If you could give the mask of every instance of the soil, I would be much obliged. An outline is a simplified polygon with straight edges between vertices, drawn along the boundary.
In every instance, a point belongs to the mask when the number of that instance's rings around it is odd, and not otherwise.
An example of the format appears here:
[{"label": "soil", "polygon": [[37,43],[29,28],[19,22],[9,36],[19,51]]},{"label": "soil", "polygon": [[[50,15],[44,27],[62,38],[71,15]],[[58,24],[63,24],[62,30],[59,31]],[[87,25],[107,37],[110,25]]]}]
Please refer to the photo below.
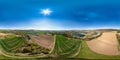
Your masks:
[{"label": "soil", "polygon": [[0,38],[2,38],[10,34],[0,33]]},{"label": "soil", "polygon": [[53,46],[54,41],[54,37],[50,35],[42,35],[38,36],[34,35],[30,35],[30,38],[36,42],[40,45],[46,48],[51,49]]},{"label": "soil", "polygon": [[116,36],[117,32],[116,31],[112,31],[110,32],[103,32],[103,34],[99,37],[95,39],[88,41],[87,42],[88,45],[91,50],[97,53],[107,55],[119,55],[118,46],[117,37]]}]

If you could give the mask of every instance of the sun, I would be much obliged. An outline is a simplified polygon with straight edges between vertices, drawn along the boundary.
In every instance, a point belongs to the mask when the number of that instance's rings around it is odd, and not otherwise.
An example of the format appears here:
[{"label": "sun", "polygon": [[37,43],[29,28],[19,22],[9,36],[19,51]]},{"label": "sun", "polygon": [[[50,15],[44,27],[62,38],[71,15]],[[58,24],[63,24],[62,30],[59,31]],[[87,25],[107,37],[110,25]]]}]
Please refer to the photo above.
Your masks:
[{"label": "sun", "polygon": [[41,11],[41,15],[42,14],[45,16],[49,15],[53,12],[48,8],[44,9],[42,9]]}]

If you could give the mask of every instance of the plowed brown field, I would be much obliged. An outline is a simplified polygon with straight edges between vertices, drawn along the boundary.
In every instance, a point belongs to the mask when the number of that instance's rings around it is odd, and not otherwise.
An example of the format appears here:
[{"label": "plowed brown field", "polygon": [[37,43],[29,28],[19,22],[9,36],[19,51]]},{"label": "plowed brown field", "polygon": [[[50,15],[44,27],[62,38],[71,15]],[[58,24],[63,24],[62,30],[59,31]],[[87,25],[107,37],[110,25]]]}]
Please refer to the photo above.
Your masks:
[{"label": "plowed brown field", "polygon": [[0,33],[0,38],[5,37],[6,36],[10,34]]},{"label": "plowed brown field", "polygon": [[118,48],[118,44],[116,34],[118,33],[115,31],[111,31],[113,32],[103,32],[103,34],[99,37],[90,41],[87,41],[87,43],[90,49],[97,53],[108,55],[119,55]]},{"label": "plowed brown field", "polygon": [[39,35],[41,36],[30,35],[31,39],[38,43],[40,45],[47,48],[51,49],[53,46],[54,41],[54,37],[49,35]]}]

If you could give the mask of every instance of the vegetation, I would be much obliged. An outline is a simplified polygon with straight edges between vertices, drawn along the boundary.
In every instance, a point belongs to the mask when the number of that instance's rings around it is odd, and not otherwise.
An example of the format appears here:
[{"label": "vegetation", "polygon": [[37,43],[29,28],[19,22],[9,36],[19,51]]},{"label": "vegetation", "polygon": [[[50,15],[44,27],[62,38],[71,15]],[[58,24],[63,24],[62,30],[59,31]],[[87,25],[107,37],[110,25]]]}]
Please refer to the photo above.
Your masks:
[{"label": "vegetation", "polygon": [[[0,40],[0,49],[1,47],[0,51],[1,50],[0,52],[1,56],[0,54],[0,59],[4,58],[2,59],[6,58],[7,60],[7,58],[12,59],[14,60],[14,57],[16,58],[15,59],[18,59],[16,57],[18,57],[22,58],[22,57],[26,59],[28,57],[37,57],[35,58],[42,57],[46,57],[45,54],[49,54],[49,52],[50,50],[41,46],[40,46],[31,40],[26,40],[26,39],[22,37],[18,37],[14,35],[12,35],[5,37],[5,38]],[[12,57],[13,57],[13,58],[9,58]],[[2,51],[2,55],[1,53]]]},{"label": "vegetation", "polygon": [[9,38],[1,39],[0,42],[1,45],[5,51],[10,52],[11,52],[15,49],[21,46],[24,41],[24,38],[20,37],[14,37],[16,36],[10,38],[9,36]]},{"label": "vegetation", "polygon": [[41,31],[39,32],[37,33],[39,34],[44,34],[46,33]]},{"label": "vegetation", "polygon": [[49,49],[45,48],[41,46],[40,46],[34,42],[30,40],[26,40],[22,46],[15,51],[15,53],[27,53],[29,55],[42,54],[48,54],[49,53]]},{"label": "vegetation", "polygon": [[78,52],[79,54],[80,48],[80,44],[81,46],[80,42],[81,44],[80,40],[70,39],[68,39],[62,35],[57,35],[56,38],[55,45],[53,51],[51,53],[52,56],[55,57],[73,57],[77,55]]}]

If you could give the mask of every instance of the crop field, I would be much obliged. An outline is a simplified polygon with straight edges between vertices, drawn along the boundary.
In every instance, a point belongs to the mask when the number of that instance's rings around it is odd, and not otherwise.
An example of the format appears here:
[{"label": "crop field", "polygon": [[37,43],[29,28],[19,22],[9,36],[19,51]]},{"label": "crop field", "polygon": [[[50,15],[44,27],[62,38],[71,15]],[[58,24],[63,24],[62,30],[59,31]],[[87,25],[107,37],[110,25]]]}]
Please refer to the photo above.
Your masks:
[{"label": "crop field", "polygon": [[[87,41],[88,46],[92,49],[91,50],[95,51],[96,53],[108,55],[119,55],[118,48],[118,43],[116,35],[118,33],[116,31],[112,31],[110,32],[105,32],[99,37],[90,41]],[[104,47],[103,48],[103,46],[104,46]]]},{"label": "crop field", "polygon": [[53,56],[62,57],[73,57],[77,55],[80,51],[80,49],[81,45],[80,47],[81,43],[80,45],[81,41],[79,40],[71,39],[67,39],[67,38],[61,35],[57,35],[56,38],[55,45],[53,50],[51,54],[55,55]]},{"label": "crop field", "polygon": [[5,51],[9,52],[15,49],[20,46],[21,46],[24,41],[24,38],[18,37],[13,37],[11,38],[1,39],[0,42],[1,45]]},{"label": "crop field", "polygon": [[34,35],[30,35],[30,38],[40,45],[49,49],[51,49],[53,47],[53,43],[54,37],[49,35],[40,35],[38,36]]},{"label": "crop field", "polygon": [[0,38],[7,36],[9,34],[0,33]]}]

